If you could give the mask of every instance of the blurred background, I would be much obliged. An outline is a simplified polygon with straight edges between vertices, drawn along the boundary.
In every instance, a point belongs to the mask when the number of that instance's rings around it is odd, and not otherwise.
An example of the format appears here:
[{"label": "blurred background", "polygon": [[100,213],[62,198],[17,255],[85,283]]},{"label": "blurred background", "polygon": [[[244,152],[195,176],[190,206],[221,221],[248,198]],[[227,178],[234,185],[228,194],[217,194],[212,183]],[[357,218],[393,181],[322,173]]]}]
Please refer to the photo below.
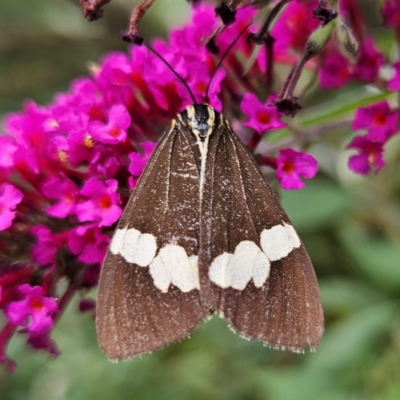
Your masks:
[{"label": "blurred background", "polygon": [[[94,322],[88,314],[79,314],[76,303],[72,303],[56,329],[53,337],[63,354],[56,359],[27,348],[22,337],[14,337],[10,346],[10,356],[17,361],[17,369],[12,375],[0,367],[0,399],[5,400],[61,400],[155,399],[262,399],[285,400],[400,399],[400,135],[391,140],[386,156],[388,164],[380,174],[362,178],[351,173],[347,167],[348,152],[344,150],[353,134],[348,128],[313,145],[310,150],[320,161],[320,173],[303,191],[281,192],[283,205],[303,239],[313,261],[320,284],[326,319],[326,333],[317,352],[301,355],[271,350],[255,342],[247,342],[231,332],[217,316],[192,333],[191,338],[151,355],[118,364],[110,363],[97,347]],[[119,38],[119,32],[127,26],[130,13],[137,1],[115,0],[105,7],[105,18],[91,24],[83,18],[78,0],[0,0],[0,118],[7,112],[19,110],[25,99],[30,98],[41,104],[49,103],[56,92],[67,90],[70,80],[87,73],[87,68],[110,50],[126,51],[126,46]],[[304,123],[315,124],[327,116],[327,109],[334,110],[334,119],[351,118],[355,108],[381,95],[375,90],[354,84],[340,91],[323,92],[315,89],[310,96],[301,117]],[[166,36],[169,27],[182,25],[189,14],[189,5],[183,0],[159,0],[150,10],[141,26],[144,37]],[[388,56],[395,49],[392,30],[382,27],[379,12],[381,2],[361,0],[360,4],[378,48]]]}]

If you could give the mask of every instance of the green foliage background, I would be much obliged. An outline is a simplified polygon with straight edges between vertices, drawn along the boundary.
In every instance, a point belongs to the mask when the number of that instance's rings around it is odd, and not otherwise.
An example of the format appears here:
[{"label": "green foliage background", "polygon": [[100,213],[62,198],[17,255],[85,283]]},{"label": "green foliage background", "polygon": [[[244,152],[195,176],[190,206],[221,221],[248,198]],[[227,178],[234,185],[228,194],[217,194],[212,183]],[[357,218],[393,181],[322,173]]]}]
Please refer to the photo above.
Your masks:
[{"label": "green foliage background", "polygon": [[[314,263],[320,284],[326,319],[326,334],[317,352],[301,355],[270,350],[255,342],[248,342],[233,334],[218,317],[204,324],[182,343],[174,344],[159,352],[128,362],[113,364],[108,362],[97,346],[94,324],[90,316],[77,313],[76,302],[71,305],[55,330],[54,337],[63,354],[55,361],[44,354],[30,351],[24,344],[23,337],[15,337],[10,346],[10,355],[19,363],[16,372],[12,375],[0,369],[0,399],[5,400],[37,400],[180,399],[262,399],[287,400],[400,399],[400,203],[400,137],[389,142],[387,153],[388,166],[378,175],[361,178],[348,171],[346,164],[349,153],[343,149],[353,135],[350,129],[343,129],[312,145],[311,150],[320,161],[320,174],[303,191],[282,193],[283,205],[300,233]],[[126,26],[134,1],[116,0],[106,7],[106,19],[90,24],[84,20],[77,0],[0,0],[0,115],[20,108],[24,98],[31,98],[40,103],[47,103],[57,91],[66,90],[71,79],[86,73],[88,62],[97,62],[107,50],[125,50],[125,44],[119,40],[119,31]],[[323,92],[313,88],[306,109],[298,118],[299,126],[311,128],[321,123],[350,117],[358,106],[390,95],[353,84],[340,91]],[[165,35],[169,25],[177,26],[185,20],[189,6],[182,0],[163,0],[155,3],[141,26],[144,36]],[[395,50],[392,31],[381,27],[378,1],[359,1],[368,23],[368,29],[388,57],[393,57]]]}]

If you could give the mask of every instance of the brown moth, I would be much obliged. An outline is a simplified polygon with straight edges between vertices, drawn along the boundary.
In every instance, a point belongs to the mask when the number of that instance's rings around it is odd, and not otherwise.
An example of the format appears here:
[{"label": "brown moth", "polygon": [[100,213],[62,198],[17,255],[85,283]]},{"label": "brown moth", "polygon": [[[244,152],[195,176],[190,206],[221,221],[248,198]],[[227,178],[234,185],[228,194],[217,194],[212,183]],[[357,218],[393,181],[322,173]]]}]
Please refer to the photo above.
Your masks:
[{"label": "brown moth", "polygon": [[308,345],[312,350],[316,348],[323,334],[323,313],[317,281],[309,256],[274,193],[266,181],[252,156],[233,131],[225,118],[207,104],[195,104],[188,107],[174,118],[170,127],[160,140],[131,196],[114,235],[103,265],[99,285],[96,323],[100,347],[111,360],[122,360],[159,349],[186,336],[212,313],[219,313],[233,329],[245,338],[256,339],[272,348],[303,352]]}]

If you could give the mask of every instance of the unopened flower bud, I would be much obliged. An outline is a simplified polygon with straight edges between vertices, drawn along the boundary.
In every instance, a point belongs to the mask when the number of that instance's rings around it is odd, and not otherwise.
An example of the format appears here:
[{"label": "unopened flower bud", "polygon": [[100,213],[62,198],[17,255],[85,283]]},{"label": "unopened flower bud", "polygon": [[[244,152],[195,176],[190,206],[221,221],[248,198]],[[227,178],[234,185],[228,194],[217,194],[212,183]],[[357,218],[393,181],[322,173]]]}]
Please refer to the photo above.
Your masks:
[{"label": "unopened flower bud", "polygon": [[337,34],[338,39],[343,46],[345,50],[353,56],[355,57],[357,56],[358,48],[358,44],[350,29],[347,25],[342,22],[337,28],[336,32]]},{"label": "unopened flower bud", "polygon": [[337,21],[333,20],[325,26],[322,26],[315,31],[313,33],[309,38],[306,44],[306,58],[309,59],[314,57],[321,53],[321,52],[330,39],[334,30],[336,26],[336,22]]}]

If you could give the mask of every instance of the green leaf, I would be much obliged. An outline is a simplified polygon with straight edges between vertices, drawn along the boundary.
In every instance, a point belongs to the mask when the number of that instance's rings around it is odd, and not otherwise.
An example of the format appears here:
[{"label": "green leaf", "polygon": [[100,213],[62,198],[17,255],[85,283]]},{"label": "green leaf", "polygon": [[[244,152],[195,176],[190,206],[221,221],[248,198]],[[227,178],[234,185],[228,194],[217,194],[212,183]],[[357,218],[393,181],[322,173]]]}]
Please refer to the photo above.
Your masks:
[{"label": "green leaf", "polygon": [[370,306],[381,302],[385,299],[383,295],[372,287],[363,282],[342,277],[344,278],[333,278],[320,281],[319,284],[325,312],[336,312],[340,311],[346,313],[352,313],[361,310]]},{"label": "green leaf", "polygon": [[298,191],[283,191],[281,197],[282,204],[292,221],[297,230],[308,231],[316,229],[331,223],[341,216],[345,210],[350,204],[350,200],[346,193],[341,187],[330,182],[315,179],[306,183],[306,188]]},{"label": "green leaf", "polygon": [[308,400],[312,399],[325,400],[342,400],[346,398],[346,394],[333,375],[325,374],[320,371],[302,368],[297,369],[291,368],[276,368],[272,370],[259,371],[257,375],[258,383],[265,399],[282,400]]},{"label": "green leaf", "polygon": [[322,124],[327,122],[345,117],[352,113],[358,108],[386,99],[394,98],[395,95],[385,91],[379,91],[368,86],[365,86],[343,92],[328,101],[322,102],[319,105],[309,108],[299,115],[303,128],[312,125]]},{"label": "green leaf", "polygon": [[340,237],[344,247],[350,252],[357,262],[358,268],[375,284],[385,290],[396,291],[400,289],[400,250],[391,243],[387,237],[379,237],[368,235],[361,227],[354,224],[346,224],[341,227],[340,233]]},{"label": "green leaf", "polygon": [[350,368],[360,361],[365,355],[369,353],[380,336],[389,330],[396,315],[397,305],[393,302],[384,302],[382,303],[369,307],[341,321],[327,331],[324,336],[318,349],[313,357],[308,359],[312,368],[316,370],[339,370],[342,368]]}]

